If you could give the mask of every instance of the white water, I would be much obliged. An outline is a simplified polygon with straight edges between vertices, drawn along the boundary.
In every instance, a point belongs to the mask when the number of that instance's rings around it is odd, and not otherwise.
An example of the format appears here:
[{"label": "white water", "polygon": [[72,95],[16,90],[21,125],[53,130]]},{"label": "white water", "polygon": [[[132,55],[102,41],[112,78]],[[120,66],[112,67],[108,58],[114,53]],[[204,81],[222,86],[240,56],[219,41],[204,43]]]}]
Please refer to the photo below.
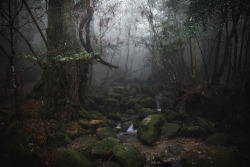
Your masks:
[{"label": "white water", "polygon": [[156,100],[157,109],[155,109],[159,112],[161,112],[160,101],[162,95],[161,94],[160,92],[158,95],[157,94],[155,98]]},{"label": "white water", "polygon": [[121,129],[121,124],[122,123],[118,122],[116,127],[114,128],[117,129]]},{"label": "white water", "polygon": [[129,126],[127,130],[127,133],[134,133],[132,134],[137,133],[137,130],[135,130],[133,125],[132,121],[131,121]]}]

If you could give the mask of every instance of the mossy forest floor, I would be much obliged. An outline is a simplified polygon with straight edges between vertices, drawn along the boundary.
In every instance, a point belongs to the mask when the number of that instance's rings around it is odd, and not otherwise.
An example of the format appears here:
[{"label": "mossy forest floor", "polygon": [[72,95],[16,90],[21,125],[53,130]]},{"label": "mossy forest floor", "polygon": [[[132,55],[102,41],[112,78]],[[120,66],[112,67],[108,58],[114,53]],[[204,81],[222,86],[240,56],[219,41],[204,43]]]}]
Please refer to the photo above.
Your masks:
[{"label": "mossy forest floor", "polygon": [[[100,88],[93,88],[87,94],[83,108],[75,111],[73,118],[71,115],[73,110],[66,113],[60,113],[58,117],[53,119],[44,117],[43,102],[35,99],[22,98],[22,106],[23,120],[19,121],[14,118],[13,98],[9,96],[1,96],[0,121],[0,166],[6,167],[15,166],[33,166],[69,166],[76,167],[81,166],[120,167],[143,166],[148,167],[152,166],[201,167],[231,167],[238,166],[245,167],[249,166],[250,146],[250,110],[249,97],[248,93],[236,94],[218,87],[207,89],[201,85],[184,89],[177,92],[170,88],[159,84],[142,84],[132,83],[124,86],[119,84]],[[126,132],[132,122],[134,129],[133,133]],[[155,115],[159,116],[161,120],[151,120]],[[142,133],[139,137],[135,131]],[[118,123],[120,127],[117,129]]]}]

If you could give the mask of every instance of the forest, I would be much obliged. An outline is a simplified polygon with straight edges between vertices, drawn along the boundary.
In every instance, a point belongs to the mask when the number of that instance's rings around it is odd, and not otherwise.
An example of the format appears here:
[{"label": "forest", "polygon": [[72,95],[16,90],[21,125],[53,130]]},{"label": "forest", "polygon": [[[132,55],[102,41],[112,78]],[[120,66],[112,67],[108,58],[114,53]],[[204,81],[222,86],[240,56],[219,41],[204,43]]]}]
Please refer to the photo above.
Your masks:
[{"label": "forest", "polygon": [[0,0],[0,166],[5,167],[239,167],[246,167],[250,166],[250,89],[250,0]]}]

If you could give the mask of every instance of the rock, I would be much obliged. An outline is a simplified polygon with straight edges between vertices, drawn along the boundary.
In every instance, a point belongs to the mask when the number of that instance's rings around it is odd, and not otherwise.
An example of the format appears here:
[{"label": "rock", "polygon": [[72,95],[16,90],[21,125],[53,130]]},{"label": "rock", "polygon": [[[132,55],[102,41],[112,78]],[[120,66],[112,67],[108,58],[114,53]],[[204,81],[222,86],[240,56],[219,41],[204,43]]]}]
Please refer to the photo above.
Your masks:
[{"label": "rock", "polygon": [[196,118],[195,116],[195,120],[199,126],[203,128],[207,131],[211,133],[214,133],[218,130],[215,129],[213,124],[211,124],[213,123],[207,120],[208,119],[202,118],[197,116]]},{"label": "rock", "polygon": [[67,166],[74,167],[83,167],[81,166],[88,167],[93,167],[93,164],[83,155],[79,152],[71,149],[63,148],[59,148],[57,149],[58,153],[58,156],[55,161],[55,166],[58,167],[69,167]]},{"label": "rock", "polygon": [[91,153],[91,149],[94,143],[95,143],[99,140],[95,137],[93,136],[89,136],[86,135],[82,136],[76,139],[66,146],[70,149],[72,149],[80,152],[85,155],[89,155]]},{"label": "rock", "polygon": [[148,108],[143,108],[141,109],[140,109],[138,113],[139,115],[139,119],[141,119],[141,120],[148,116],[149,115],[155,114],[158,112],[154,109]]},{"label": "rock", "polygon": [[116,134],[115,133],[111,128],[107,127],[102,127],[104,128],[99,128],[97,129],[97,133],[96,134],[97,138],[101,140],[105,138],[110,137],[116,138]]},{"label": "rock", "polygon": [[121,143],[123,144],[118,144],[114,147],[113,152],[115,160],[124,167],[142,167],[145,161],[145,157],[143,155],[135,145],[130,143]]},{"label": "rock", "polygon": [[105,157],[109,154],[110,154],[113,149],[114,148],[116,144],[120,143],[120,140],[110,137],[109,137],[107,138],[106,138],[102,140],[95,143],[92,148],[91,153],[96,156],[101,156]]},{"label": "rock", "polygon": [[112,161],[109,161],[105,163],[105,167],[123,167],[117,163]]},{"label": "rock", "polygon": [[166,110],[168,111],[163,111],[166,115],[168,121],[171,122],[182,122],[186,119],[187,119],[188,116],[186,115],[188,114],[176,112],[171,110]]},{"label": "rock", "polygon": [[225,133],[216,133],[211,135],[206,139],[205,143],[216,145],[227,146],[231,144],[233,140],[232,141],[232,137]]},{"label": "rock", "polygon": [[157,105],[156,107],[156,102],[153,98],[147,97],[149,98],[142,99],[140,102],[141,105],[145,108],[147,108],[156,109]]},{"label": "rock", "polygon": [[121,125],[121,130],[122,132],[126,132],[128,128],[131,123],[132,122],[128,121],[126,122],[122,122]]},{"label": "rock", "polygon": [[179,134],[181,135],[179,136],[190,137],[204,137],[206,135],[206,131],[202,128],[198,126],[184,126],[186,127],[182,127]]},{"label": "rock", "polygon": [[137,114],[135,113],[137,112],[133,109],[130,109],[126,111],[126,114],[133,115]]},{"label": "rock", "polygon": [[110,119],[112,119],[116,121],[120,121],[121,119],[121,118],[119,114],[120,113],[109,113],[107,117]]},{"label": "rock", "polygon": [[72,122],[68,124],[66,133],[70,139],[74,139],[80,135],[79,132],[79,126],[77,122]]},{"label": "rock", "polygon": [[107,116],[109,113],[116,113],[120,111],[120,104],[118,100],[111,98],[107,98],[106,100],[105,98],[104,105],[104,111]]},{"label": "rock", "polygon": [[168,138],[171,139],[176,137],[180,129],[180,125],[179,125],[176,123],[165,123],[162,127],[161,131],[162,135],[163,135]]},{"label": "rock", "polygon": [[177,155],[184,151],[183,147],[178,143],[177,142],[173,142],[175,143],[171,143],[168,147],[169,147],[169,149],[173,155]]},{"label": "rock", "polygon": [[96,129],[100,127],[105,127],[106,126],[106,122],[105,124],[103,120],[92,120],[88,122],[87,125],[89,128]]},{"label": "rock", "polygon": [[160,128],[163,122],[163,118],[162,115],[158,114],[152,114],[154,115],[150,115],[145,118],[140,122],[137,133],[139,139],[145,143],[150,145],[151,144],[157,141],[157,140],[160,135]]}]

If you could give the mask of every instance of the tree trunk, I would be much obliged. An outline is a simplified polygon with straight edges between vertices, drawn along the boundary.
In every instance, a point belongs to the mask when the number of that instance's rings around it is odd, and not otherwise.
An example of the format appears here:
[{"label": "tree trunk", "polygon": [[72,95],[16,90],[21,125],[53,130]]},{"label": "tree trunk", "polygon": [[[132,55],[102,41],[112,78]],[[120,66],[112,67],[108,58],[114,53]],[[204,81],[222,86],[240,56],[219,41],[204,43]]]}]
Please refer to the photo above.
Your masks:
[{"label": "tree trunk", "polygon": [[[50,0],[48,4],[48,22],[47,37],[48,41],[49,51],[43,75],[44,82],[43,93],[43,97],[45,102],[46,110],[52,110],[49,112],[59,113],[59,111],[65,111],[68,109],[67,106],[77,106],[80,104],[78,95],[79,89],[82,89],[81,85],[79,85],[79,74],[84,75],[88,72],[85,67],[86,63],[78,63],[77,60],[61,61],[55,57],[59,55],[66,57],[72,57],[76,53],[80,53],[80,47],[77,41],[75,27],[74,13],[72,13],[73,1],[63,0],[59,1],[55,0]],[[80,64],[80,67],[77,65]]]},{"label": "tree trunk", "polygon": [[213,73],[212,84],[216,84],[218,81],[218,73],[217,71],[219,58],[220,52],[221,41],[222,35],[222,29],[219,29],[218,35],[217,35],[218,37],[216,49],[215,58]]}]

